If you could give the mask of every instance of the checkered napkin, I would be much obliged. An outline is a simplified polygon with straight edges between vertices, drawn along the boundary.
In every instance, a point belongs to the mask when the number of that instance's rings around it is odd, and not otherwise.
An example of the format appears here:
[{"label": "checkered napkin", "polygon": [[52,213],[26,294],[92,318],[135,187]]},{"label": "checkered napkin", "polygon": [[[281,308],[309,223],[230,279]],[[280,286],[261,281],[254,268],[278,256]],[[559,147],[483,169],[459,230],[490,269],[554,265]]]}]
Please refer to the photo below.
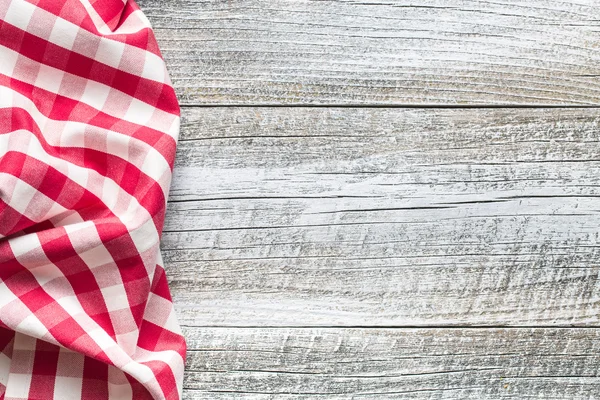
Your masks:
[{"label": "checkered napkin", "polygon": [[181,396],[185,346],[174,312],[159,251],[159,239],[163,224],[179,126],[179,107],[148,21],[132,0],[0,0],[0,399],[177,399]]}]

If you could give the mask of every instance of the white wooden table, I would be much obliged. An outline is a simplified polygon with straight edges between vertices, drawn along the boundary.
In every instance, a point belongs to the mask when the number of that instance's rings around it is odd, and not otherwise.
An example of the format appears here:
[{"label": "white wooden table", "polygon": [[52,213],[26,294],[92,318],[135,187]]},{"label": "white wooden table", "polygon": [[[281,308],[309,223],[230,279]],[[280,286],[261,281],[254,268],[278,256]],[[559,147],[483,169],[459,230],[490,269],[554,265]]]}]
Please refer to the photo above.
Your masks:
[{"label": "white wooden table", "polygon": [[182,105],[182,131],[162,245],[173,296],[189,344],[184,399],[600,399],[600,109],[600,0],[504,0],[484,1],[440,0],[323,0],[139,0],[140,5],[152,23]]}]

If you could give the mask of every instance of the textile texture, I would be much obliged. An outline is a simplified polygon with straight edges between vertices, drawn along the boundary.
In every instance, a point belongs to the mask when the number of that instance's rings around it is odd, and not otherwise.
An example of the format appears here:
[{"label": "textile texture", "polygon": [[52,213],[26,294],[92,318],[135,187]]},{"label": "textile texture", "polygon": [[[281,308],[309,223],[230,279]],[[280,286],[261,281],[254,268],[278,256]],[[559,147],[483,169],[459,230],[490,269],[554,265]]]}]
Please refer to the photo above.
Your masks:
[{"label": "textile texture", "polygon": [[179,106],[148,21],[132,0],[0,0],[0,399],[180,399],[186,346],[175,316],[159,250],[179,126]]}]

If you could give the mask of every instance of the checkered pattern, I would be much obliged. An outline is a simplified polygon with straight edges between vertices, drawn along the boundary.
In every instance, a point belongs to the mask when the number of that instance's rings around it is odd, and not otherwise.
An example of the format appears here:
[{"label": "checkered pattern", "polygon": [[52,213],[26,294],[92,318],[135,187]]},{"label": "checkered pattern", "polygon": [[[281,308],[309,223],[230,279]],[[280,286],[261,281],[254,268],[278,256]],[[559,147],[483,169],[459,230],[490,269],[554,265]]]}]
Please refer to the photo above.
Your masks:
[{"label": "checkered pattern", "polygon": [[175,317],[159,250],[160,240],[179,127],[179,106],[148,21],[132,0],[0,0],[0,399],[180,399],[185,355],[185,342]]}]

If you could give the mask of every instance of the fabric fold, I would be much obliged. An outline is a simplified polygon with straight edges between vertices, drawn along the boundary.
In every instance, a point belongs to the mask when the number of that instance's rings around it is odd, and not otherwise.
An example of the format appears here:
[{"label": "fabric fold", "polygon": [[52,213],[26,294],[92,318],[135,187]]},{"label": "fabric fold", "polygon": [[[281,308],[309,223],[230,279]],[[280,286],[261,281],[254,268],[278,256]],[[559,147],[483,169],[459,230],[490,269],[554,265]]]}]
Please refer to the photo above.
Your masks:
[{"label": "fabric fold", "polygon": [[159,249],[179,129],[179,105],[149,23],[133,0],[0,0],[0,399],[177,399],[181,397],[186,344],[177,322]]}]

